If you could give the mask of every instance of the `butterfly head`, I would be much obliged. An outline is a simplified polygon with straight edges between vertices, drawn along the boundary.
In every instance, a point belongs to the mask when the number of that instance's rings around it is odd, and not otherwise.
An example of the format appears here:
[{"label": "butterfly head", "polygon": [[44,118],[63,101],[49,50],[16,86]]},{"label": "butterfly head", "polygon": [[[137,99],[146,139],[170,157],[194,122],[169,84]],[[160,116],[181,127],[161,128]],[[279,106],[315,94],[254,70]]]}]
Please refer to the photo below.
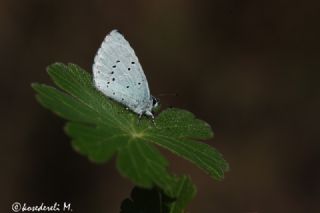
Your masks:
[{"label": "butterfly head", "polygon": [[151,96],[152,102],[152,109],[154,109],[158,107],[160,102],[158,99],[153,96]]}]

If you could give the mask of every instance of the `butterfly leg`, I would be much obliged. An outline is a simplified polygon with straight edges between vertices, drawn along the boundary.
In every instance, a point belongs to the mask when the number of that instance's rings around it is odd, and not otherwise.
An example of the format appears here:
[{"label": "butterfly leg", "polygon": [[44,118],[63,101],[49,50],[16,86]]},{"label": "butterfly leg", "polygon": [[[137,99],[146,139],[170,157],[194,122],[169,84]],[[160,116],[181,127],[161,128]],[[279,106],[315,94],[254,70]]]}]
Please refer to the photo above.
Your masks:
[{"label": "butterfly leg", "polygon": [[147,111],[144,113],[152,118],[152,121],[155,127],[156,127],[155,119],[153,114],[151,113],[153,112]]},{"label": "butterfly leg", "polygon": [[140,121],[142,117],[143,113],[140,113],[138,119],[137,123],[139,126],[140,122]]},{"label": "butterfly leg", "polygon": [[152,117],[152,121],[155,127],[157,127],[156,124],[153,114]]}]

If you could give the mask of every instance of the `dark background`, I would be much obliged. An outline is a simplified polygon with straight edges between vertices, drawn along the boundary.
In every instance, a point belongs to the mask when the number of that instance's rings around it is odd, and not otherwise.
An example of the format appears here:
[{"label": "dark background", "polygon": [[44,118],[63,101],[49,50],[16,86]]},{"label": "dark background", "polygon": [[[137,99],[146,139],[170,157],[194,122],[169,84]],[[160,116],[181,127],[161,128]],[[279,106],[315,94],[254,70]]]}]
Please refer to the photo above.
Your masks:
[{"label": "dark background", "polygon": [[132,184],[117,173],[113,161],[99,166],[92,163],[72,150],[68,139],[63,132],[64,121],[43,108],[36,101],[29,83],[40,82],[51,83],[45,71],[46,66],[54,62],[75,63],[91,72],[93,58],[105,35],[113,29],[119,29],[126,37],[134,48],[145,71],[153,94],[177,92],[179,97],[162,97],[161,102],[189,110],[212,125],[216,137],[210,143],[222,152],[232,167],[222,182],[215,182],[193,165],[168,153],[167,157],[171,160],[171,169],[177,173],[189,173],[198,188],[198,194],[189,207],[190,212],[248,213],[259,212],[320,212],[320,170],[319,117],[320,43],[320,4],[316,1],[286,0],[253,1],[243,0],[187,1],[177,0],[85,1],[1,0],[0,7],[1,120],[2,142],[0,157],[0,212],[11,212],[11,204],[16,201],[37,205],[64,201],[71,202],[74,212],[118,212],[121,201],[130,194]]}]

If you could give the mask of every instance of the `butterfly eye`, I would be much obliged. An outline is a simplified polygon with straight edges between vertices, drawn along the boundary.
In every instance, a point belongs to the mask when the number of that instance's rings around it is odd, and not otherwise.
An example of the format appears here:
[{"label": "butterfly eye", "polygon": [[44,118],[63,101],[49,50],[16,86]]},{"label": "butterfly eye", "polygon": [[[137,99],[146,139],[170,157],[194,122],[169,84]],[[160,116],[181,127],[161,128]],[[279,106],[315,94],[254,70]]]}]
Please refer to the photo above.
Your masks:
[{"label": "butterfly eye", "polygon": [[157,107],[159,104],[159,100],[152,96],[152,101],[153,107]]}]

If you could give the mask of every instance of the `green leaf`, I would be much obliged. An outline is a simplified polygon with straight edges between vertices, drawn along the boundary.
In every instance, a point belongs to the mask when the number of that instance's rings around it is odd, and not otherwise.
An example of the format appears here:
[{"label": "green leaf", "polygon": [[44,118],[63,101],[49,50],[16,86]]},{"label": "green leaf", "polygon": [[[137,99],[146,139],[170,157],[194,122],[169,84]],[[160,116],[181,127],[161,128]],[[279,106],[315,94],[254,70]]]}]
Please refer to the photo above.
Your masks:
[{"label": "green leaf", "polygon": [[[152,123],[150,119],[145,117],[138,123],[138,116],[121,105],[111,100],[95,89],[91,75],[76,65],[71,64],[67,65],[57,63],[48,67],[48,73],[59,89],[49,86],[36,83],[31,85],[37,93],[36,98],[42,105],[68,121],[64,131],[72,138],[73,148],[95,162],[104,162],[116,156],[117,167],[120,173],[131,180],[138,186],[150,188],[155,185],[161,188],[170,196],[174,196],[179,186],[184,186],[190,179],[180,179],[170,174],[167,169],[168,165],[167,161],[154,146],[155,144],[169,150],[193,163],[214,178],[219,180],[223,178],[224,172],[228,170],[228,165],[219,152],[212,147],[200,141],[212,138],[213,134],[209,125],[205,122],[195,118],[193,114],[185,110],[171,108],[163,111],[155,118],[156,126]],[[191,187],[189,183],[186,188],[182,188],[190,193]]]},{"label": "green leaf", "polygon": [[192,199],[195,195],[196,193],[196,189],[194,185],[192,183],[189,177],[185,176],[183,176],[177,180],[173,187],[174,187],[173,192],[174,190],[174,197],[178,199],[170,205],[170,213],[179,213],[183,211],[187,205]]},{"label": "green leaf", "polygon": [[181,213],[185,208],[190,201],[194,196],[196,191],[194,186],[190,180],[187,176],[183,176],[175,180],[177,181],[172,186],[174,190],[174,197],[176,198],[169,197],[159,188],[155,187],[148,189],[137,187],[137,186],[133,188],[130,198],[126,198],[121,205],[121,213],[127,213],[150,212],[173,213]]},{"label": "green leaf", "polygon": [[225,171],[228,169],[228,165],[222,157],[220,153],[210,146],[204,143],[200,143],[195,140],[202,140],[211,138],[213,134],[209,125],[203,121],[196,119],[193,114],[187,111],[178,109],[164,110],[157,118],[156,121],[158,128],[150,130],[150,134],[146,135],[146,140],[155,143],[192,162],[205,171],[214,178],[218,179],[222,179]]}]

